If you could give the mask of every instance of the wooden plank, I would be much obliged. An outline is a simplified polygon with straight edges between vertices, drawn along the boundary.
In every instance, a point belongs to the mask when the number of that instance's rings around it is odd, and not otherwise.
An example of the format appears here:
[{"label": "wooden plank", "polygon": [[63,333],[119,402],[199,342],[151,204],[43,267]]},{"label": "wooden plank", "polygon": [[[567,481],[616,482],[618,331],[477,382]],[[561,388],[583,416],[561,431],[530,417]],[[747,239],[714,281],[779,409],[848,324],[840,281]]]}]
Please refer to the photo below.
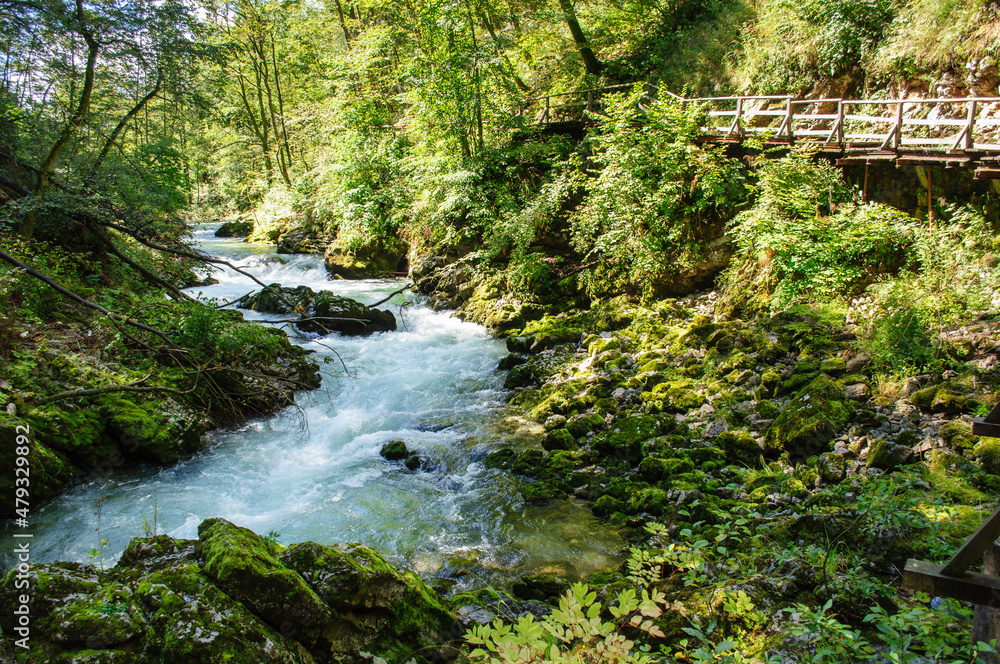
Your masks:
[{"label": "wooden plank", "polygon": [[984,553],[1000,536],[1000,506],[992,514],[963,545],[941,569],[941,573],[950,576],[959,577],[967,571],[969,567],[981,560]]},{"label": "wooden plank", "polygon": [[[972,426],[972,431],[973,435],[981,436],[994,437],[1000,438],[1000,424],[992,423],[984,421],[984,418],[974,418]],[[998,175],[995,179],[1000,179],[1000,172]]]},{"label": "wooden plank", "polygon": [[941,573],[944,566],[920,560],[911,559],[904,565],[903,586],[912,590],[926,593],[930,595],[957,599],[983,605],[995,604],[1000,598],[1000,578],[994,576],[970,572],[960,578]]},{"label": "wooden plank", "polygon": [[844,119],[846,121],[876,122],[890,123],[894,121],[894,117],[888,116],[868,116],[845,114]]},{"label": "wooden plank", "polygon": [[934,127],[939,126],[964,126],[967,124],[967,120],[963,119],[947,119],[943,118],[931,119],[907,118],[903,120],[903,125],[918,126],[930,126]]},{"label": "wooden plank", "polygon": [[903,138],[901,141],[901,145],[950,145],[954,143],[955,138],[953,136],[946,138]]},{"label": "wooden plank", "polygon": [[[1000,180],[1000,169],[989,169],[981,168],[975,172],[974,179],[981,180]],[[975,434],[979,436],[984,434]],[[973,426],[975,427],[975,422]]]}]

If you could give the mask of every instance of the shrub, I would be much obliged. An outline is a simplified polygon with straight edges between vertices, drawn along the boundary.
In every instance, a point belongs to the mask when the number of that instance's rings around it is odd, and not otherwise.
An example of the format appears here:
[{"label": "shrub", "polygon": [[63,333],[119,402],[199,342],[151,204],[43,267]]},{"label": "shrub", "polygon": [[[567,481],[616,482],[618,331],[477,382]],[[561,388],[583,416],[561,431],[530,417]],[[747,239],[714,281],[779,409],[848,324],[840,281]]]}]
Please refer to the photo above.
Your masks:
[{"label": "shrub", "polygon": [[652,283],[698,263],[704,253],[705,228],[744,201],[743,177],[737,161],[725,156],[720,146],[699,146],[694,139],[700,134],[701,112],[672,101],[649,105],[644,111],[639,107],[643,93],[638,87],[630,94],[605,97],[609,117],[603,120],[592,140],[595,152],[592,162],[601,168],[592,170],[586,186],[587,197],[572,218],[574,245],[590,261],[601,261],[600,269],[589,272],[584,280],[592,294],[629,288],[648,291]]},{"label": "shrub", "polygon": [[845,185],[839,172],[828,163],[815,161],[808,151],[799,149],[780,159],[765,162],[758,168],[759,196],[751,209],[738,215],[730,224],[738,255],[721,280],[724,291],[723,305],[733,309],[778,311],[799,302],[828,300],[861,292],[881,274],[891,273],[903,265],[912,236],[911,219],[902,213],[881,204],[861,204]]}]

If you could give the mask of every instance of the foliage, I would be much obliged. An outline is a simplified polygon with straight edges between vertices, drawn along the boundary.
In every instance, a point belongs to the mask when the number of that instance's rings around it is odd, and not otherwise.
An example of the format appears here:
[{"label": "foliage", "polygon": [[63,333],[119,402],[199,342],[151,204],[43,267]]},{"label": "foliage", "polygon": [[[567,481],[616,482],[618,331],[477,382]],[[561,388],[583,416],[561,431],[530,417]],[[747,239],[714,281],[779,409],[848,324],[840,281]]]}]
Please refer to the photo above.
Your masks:
[{"label": "foliage", "polygon": [[961,320],[969,313],[1000,306],[1000,271],[992,254],[1000,245],[982,213],[971,206],[953,205],[941,210],[934,224],[910,224],[912,241],[906,267],[894,280],[880,280],[870,286],[863,297],[853,301],[853,317],[862,327],[861,346],[887,369],[901,372],[908,369],[918,370],[932,363],[934,350],[933,340],[942,329]]},{"label": "foliage", "polygon": [[858,294],[879,274],[890,273],[901,266],[912,237],[911,220],[905,215],[881,204],[861,204],[844,184],[840,173],[828,163],[816,161],[807,150],[797,149],[787,156],[760,164],[757,170],[759,193],[753,207],[733,218],[731,227],[737,250],[737,258],[722,279],[730,303],[748,310],[767,309],[776,312],[797,302],[817,301]]},{"label": "foliage", "polygon": [[864,66],[870,62],[876,49],[882,41],[901,4],[901,0],[805,0],[801,2],[781,2],[763,3],[760,7],[756,23],[751,26],[746,37],[743,68],[747,86],[759,94],[803,94],[819,81],[862,75]]},{"label": "foliage", "polygon": [[642,590],[641,599],[631,588],[621,591],[614,602],[606,608],[611,620],[601,618],[605,608],[597,599],[597,595],[584,584],[577,583],[560,599],[558,608],[543,620],[537,621],[531,614],[521,617],[515,625],[507,624],[498,618],[491,624],[476,626],[465,636],[467,642],[478,647],[470,653],[471,661],[492,664],[525,664],[529,662],[591,663],[618,662],[654,662],[646,647],[639,646],[622,632],[629,626],[653,636],[664,636],[654,622],[662,613],[661,606],[665,600],[663,592]]},{"label": "foliage", "polygon": [[997,56],[997,38],[1000,34],[1000,14],[995,4],[985,0],[911,0],[905,3],[888,30],[887,38],[880,44],[875,62],[880,70],[890,74],[909,77],[934,69],[945,69],[964,61]]},{"label": "foliage", "polygon": [[694,139],[700,132],[701,112],[677,102],[661,102],[639,109],[645,93],[637,86],[631,93],[606,99],[608,117],[600,122],[599,129],[592,139],[595,153],[592,161],[600,167],[586,183],[587,198],[573,216],[574,246],[591,261],[598,260],[607,271],[603,276],[592,271],[586,285],[591,292],[614,291],[626,286],[639,289],[701,259],[704,230],[743,201],[742,176],[736,161],[725,156],[720,148],[696,145]]}]

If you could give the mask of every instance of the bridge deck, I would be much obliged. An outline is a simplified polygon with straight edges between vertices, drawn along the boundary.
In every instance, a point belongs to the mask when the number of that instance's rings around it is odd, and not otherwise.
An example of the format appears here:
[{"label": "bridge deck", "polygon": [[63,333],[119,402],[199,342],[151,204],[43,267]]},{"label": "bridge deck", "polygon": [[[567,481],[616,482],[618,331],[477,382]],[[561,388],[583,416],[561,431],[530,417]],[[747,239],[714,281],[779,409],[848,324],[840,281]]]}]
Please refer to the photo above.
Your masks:
[{"label": "bridge deck", "polygon": [[[760,95],[696,98],[688,99],[665,92],[675,102],[696,105],[704,110],[706,122],[702,127],[704,141],[740,143],[752,138],[768,146],[813,143],[823,152],[838,154],[838,164],[894,163],[899,166],[942,165],[949,167],[975,167],[979,179],[1000,179],[1000,97],[881,99],[798,99],[792,96]],[[633,85],[618,85],[546,96],[530,99],[520,114],[532,116],[543,126],[592,121],[604,113],[603,95],[629,90]],[[656,89],[649,85],[641,104],[658,103]]]}]

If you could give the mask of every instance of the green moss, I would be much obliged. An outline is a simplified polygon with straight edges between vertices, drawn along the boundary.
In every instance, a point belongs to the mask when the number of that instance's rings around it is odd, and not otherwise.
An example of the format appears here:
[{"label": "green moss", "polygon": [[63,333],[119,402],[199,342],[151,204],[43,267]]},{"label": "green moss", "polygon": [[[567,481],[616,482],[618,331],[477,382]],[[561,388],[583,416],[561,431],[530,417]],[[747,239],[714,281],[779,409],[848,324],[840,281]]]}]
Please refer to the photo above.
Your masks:
[{"label": "green moss", "polygon": [[606,494],[597,499],[591,508],[592,512],[597,516],[601,518],[607,518],[614,513],[622,511],[625,507],[625,503],[621,500],[610,495]]},{"label": "green moss", "polygon": [[716,442],[722,450],[728,463],[749,468],[759,468],[762,464],[762,449],[748,432],[731,430],[722,433],[716,438]]},{"label": "green moss", "polygon": [[821,374],[800,391],[785,407],[765,435],[765,451],[772,454],[786,452],[795,457],[805,458],[823,451],[835,435],[849,420],[855,407],[844,399],[842,385]]},{"label": "green moss", "polygon": [[[14,514],[16,481],[17,477],[15,473],[16,461],[20,448],[27,447],[28,451],[27,458],[30,471],[30,495],[35,500],[42,501],[57,495],[72,478],[74,473],[72,466],[63,456],[49,449],[36,438],[35,432],[26,421],[0,412],[0,514]],[[28,446],[19,444],[19,436],[24,436],[26,425]]]},{"label": "green moss", "polygon": [[669,432],[674,424],[674,420],[670,418],[647,416],[630,416],[618,420],[606,431],[595,436],[592,441],[592,447],[597,454],[604,456],[611,456],[625,461],[630,464],[636,464],[642,456],[642,443],[652,438]]},{"label": "green moss", "polygon": [[1000,439],[994,438],[983,438],[972,450],[975,457],[980,463],[983,470],[991,474],[1000,475]]},{"label": "green moss", "polygon": [[590,432],[604,428],[604,418],[595,413],[572,416],[567,423],[566,428],[574,438],[578,438],[583,436]]},{"label": "green moss", "polygon": [[682,413],[701,406],[705,401],[704,397],[691,388],[693,382],[689,380],[682,380],[678,381],[670,381],[658,384],[649,392],[641,394],[641,399],[655,411]]},{"label": "green moss", "polygon": [[[330,620],[329,611],[298,574],[282,565],[277,558],[277,545],[248,530],[221,519],[208,519],[199,525],[197,551],[205,573],[218,587],[235,599],[245,604],[272,626],[279,628],[285,623],[304,633],[313,634]],[[289,616],[286,609],[289,604],[300,607],[295,616]]]},{"label": "green moss", "polygon": [[543,449],[551,451],[554,450],[574,450],[579,447],[573,435],[565,428],[561,428],[546,432],[542,442]]},{"label": "green moss", "polygon": [[550,482],[540,480],[532,482],[526,482],[518,488],[525,502],[530,504],[545,503],[565,496],[565,492],[552,485]]},{"label": "green moss", "polygon": [[779,371],[773,367],[769,367],[761,373],[761,390],[765,396],[774,396],[781,382],[781,375]]},{"label": "green moss", "polygon": [[651,457],[647,457],[641,461],[638,468],[640,476],[646,482],[654,483],[672,476],[692,471],[695,467],[691,460],[675,458],[667,459]]}]

